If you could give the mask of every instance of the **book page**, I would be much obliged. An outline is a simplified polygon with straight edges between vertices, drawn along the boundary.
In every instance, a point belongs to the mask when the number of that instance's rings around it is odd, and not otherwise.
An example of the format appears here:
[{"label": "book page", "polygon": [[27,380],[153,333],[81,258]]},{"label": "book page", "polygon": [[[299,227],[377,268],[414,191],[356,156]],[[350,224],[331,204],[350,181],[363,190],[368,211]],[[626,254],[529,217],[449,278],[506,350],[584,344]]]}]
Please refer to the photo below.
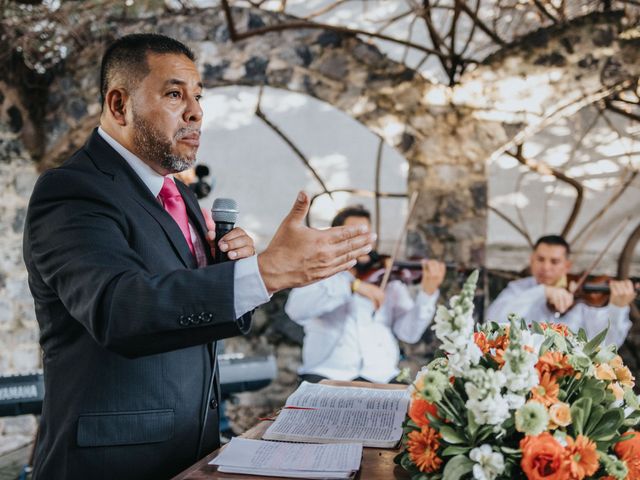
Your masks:
[{"label": "book page", "polygon": [[386,443],[390,446],[401,438],[402,430],[402,423],[405,417],[405,411],[357,410],[321,409],[316,410],[284,409],[279,413],[276,422],[268,428],[263,438],[270,439],[283,439],[293,441],[318,441],[329,440],[345,442],[352,441],[367,444],[382,445]]},{"label": "book page", "polygon": [[325,408],[353,410],[400,411],[404,414],[408,410],[409,400],[408,389],[394,390],[354,387],[341,387],[303,382],[297,390],[289,396],[285,406],[292,406],[314,408]]},{"label": "book page", "polygon": [[362,455],[362,444],[327,444],[321,445],[272,442],[234,437],[225,447],[209,464],[230,467],[239,467],[253,469],[276,470],[293,470],[327,472],[351,472],[359,469]]}]

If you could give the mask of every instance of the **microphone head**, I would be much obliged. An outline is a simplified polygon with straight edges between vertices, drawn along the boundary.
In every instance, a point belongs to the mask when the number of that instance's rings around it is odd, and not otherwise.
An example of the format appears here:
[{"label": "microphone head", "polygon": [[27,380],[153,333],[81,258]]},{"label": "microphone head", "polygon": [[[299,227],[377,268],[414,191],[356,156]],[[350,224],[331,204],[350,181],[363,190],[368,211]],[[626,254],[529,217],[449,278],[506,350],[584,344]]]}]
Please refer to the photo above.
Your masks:
[{"label": "microphone head", "polygon": [[217,223],[228,223],[235,224],[239,213],[237,203],[235,200],[227,198],[218,198],[214,200],[211,212],[213,221]]}]

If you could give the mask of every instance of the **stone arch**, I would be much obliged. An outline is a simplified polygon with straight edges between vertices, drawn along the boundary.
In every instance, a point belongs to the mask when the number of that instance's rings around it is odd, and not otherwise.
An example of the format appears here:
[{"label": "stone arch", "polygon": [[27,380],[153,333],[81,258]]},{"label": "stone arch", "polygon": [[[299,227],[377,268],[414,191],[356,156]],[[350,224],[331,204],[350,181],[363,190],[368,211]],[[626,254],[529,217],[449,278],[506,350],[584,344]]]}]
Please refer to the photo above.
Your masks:
[{"label": "stone arch", "polygon": [[[492,56],[453,88],[435,85],[411,69],[384,56],[376,47],[353,36],[320,29],[282,30],[231,43],[223,12],[217,8],[190,14],[169,14],[153,20],[142,20],[118,29],[119,34],[143,31],[157,31],[185,40],[196,50],[204,83],[208,87],[227,85],[267,85],[310,95],[335,106],[366,126],[403,154],[410,164],[409,189],[421,191],[421,200],[410,237],[411,252],[455,259],[472,264],[483,264],[487,200],[485,160],[508,147],[514,136],[535,132],[536,125],[557,111],[559,97],[567,100],[567,106],[584,104],[594,99],[605,88],[614,88],[638,74],[637,37],[626,38],[620,15],[600,14],[534,33]],[[69,55],[63,74],[56,77],[51,85],[44,123],[46,160],[54,165],[81,143],[97,120],[99,112],[96,67],[105,43],[99,41]],[[237,8],[233,12],[237,29],[244,31],[287,20],[283,15],[252,9]],[[521,107],[512,111],[503,108],[513,98],[532,96],[536,95],[536,111],[530,112]],[[517,81],[529,75],[548,87],[542,96],[536,82]],[[508,84],[509,97],[503,92]]]}]

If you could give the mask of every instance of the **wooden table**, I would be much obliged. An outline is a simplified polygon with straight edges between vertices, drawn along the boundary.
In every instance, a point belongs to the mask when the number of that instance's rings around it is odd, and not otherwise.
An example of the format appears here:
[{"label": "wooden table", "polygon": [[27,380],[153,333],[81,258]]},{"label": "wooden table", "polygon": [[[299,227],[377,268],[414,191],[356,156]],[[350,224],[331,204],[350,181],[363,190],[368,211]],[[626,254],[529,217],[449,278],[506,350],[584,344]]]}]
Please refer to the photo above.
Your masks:
[{"label": "wooden table", "polygon": [[[393,462],[394,457],[399,453],[399,449],[364,448],[361,467],[356,478],[363,480],[400,480],[409,479],[407,472]],[[278,477],[268,477],[237,474],[221,473],[217,471],[217,467],[208,464],[220,451],[216,450],[186,470],[176,476],[171,480],[272,480]],[[349,386],[390,389],[406,388],[406,386],[396,385],[373,384],[361,382],[324,381],[321,383],[340,386]],[[240,436],[244,438],[260,439],[271,423],[270,421],[262,421]]]}]

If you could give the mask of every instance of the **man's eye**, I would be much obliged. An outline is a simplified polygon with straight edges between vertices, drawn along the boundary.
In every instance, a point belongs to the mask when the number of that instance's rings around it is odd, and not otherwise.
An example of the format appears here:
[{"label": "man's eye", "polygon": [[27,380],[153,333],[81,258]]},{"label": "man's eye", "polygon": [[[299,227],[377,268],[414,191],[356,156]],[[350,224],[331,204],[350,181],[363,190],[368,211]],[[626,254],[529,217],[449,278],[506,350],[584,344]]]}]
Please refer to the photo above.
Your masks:
[{"label": "man's eye", "polygon": [[200,102],[201,98],[202,100],[202,95],[196,95],[195,98],[197,102]]},{"label": "man's eye", "polygon": [[167,94],[170,97],[175,99],[180,98],[181,95],[179,91],[172,91]]}]

